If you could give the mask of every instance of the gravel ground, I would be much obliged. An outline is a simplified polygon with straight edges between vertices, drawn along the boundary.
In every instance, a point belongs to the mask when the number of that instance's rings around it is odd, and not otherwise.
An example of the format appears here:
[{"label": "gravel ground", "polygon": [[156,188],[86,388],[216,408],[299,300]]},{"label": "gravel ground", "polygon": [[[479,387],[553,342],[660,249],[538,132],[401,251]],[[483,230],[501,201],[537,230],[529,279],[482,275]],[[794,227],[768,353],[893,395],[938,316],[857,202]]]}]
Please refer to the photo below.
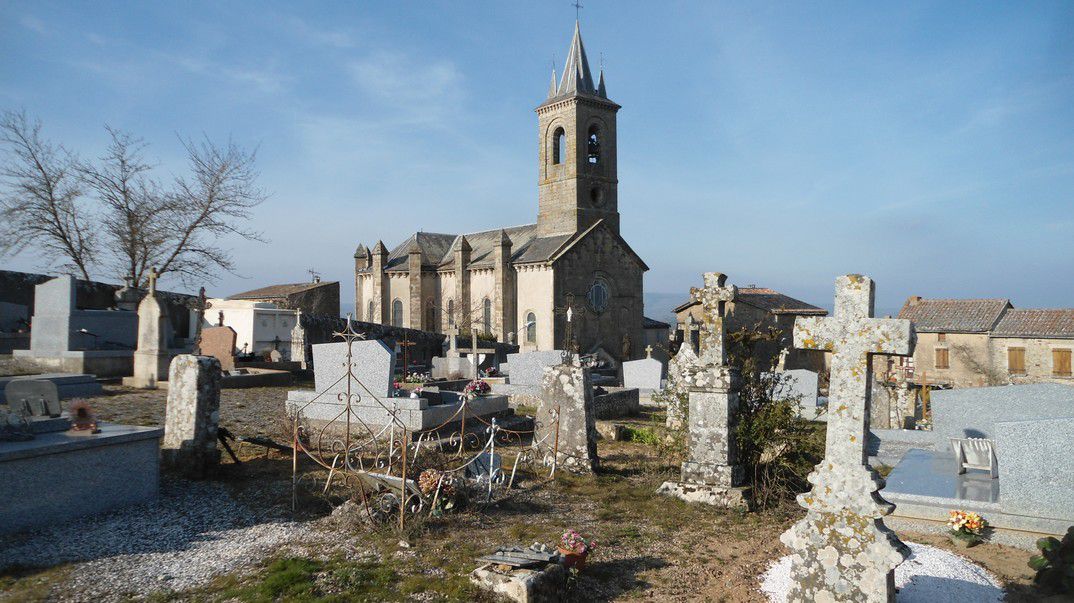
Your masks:
[{"label": "gravel ground", "polygon": [[[985,569],[962,557],[935,547],[914,543],[907,543],[911,550],[911,557],[895,569],[895,584],[898,591],[896,599],[899,603],[1000,603],[1004,597],[1003,589],[998,580]],[[762,590],[773,603],[783,603],[790,586],[790,555],[778,560],[763,576]]]},{"label": "gravel ground", "polygon": [[117,601],[162,590],[184,590],[204,584],[217,575],[257,566],[268,555],[301,548],[331,538],[331,533],[316,530],[313,523],[292,523],[279,517],[278,509],[268,507],[269,514],[256,512],[233,498],[223,485],[209,482],[193,482],[167,477],[162,483],[160,498],[153,502],[82,520],[72,518],[53,527],[0,540],[0,568],[11,566],[48,567],[63,563],[75,563],[69,579],[54,586],[49,599],[63,601]]}]

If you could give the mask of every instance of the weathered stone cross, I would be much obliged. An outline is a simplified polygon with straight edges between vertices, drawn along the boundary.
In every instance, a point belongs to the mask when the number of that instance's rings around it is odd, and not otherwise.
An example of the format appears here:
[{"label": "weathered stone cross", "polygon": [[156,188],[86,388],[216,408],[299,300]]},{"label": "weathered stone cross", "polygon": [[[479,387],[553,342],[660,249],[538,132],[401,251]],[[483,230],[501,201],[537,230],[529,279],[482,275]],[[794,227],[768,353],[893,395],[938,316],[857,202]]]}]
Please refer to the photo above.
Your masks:
[{"label": "weathered stone cross", "polygon": [[727,362],[726,353],[726,335],[724,317],[727,302],[733,301],[737,293],[737,286],[725,286],[727,275],[716,272],[704,273],[704,288],[691,288],[691,297],[702,305],[703,315],[699,359],[701,365],[725,366]]},{"label": "weathered stone cross", "polygon": [[449,346],[449,352],[457,353],[457,337],[459,333],[459,330],[455,324],[452,322],[446,330],[446,334],[448,338]]},{"label": "weathered stone cross", "polygon": [[149,295],[155,294],[156,290],[156,283],[159,276],[156,267],[152,267],[148,273]]},{"label": "weathered stone cross", "polygon": [[654,349],[652,345],[648,345],[645,349],[646,353],[646,357],[647,359],[652,358],[652,353],[653,349]]},{"label": "weathered stone cross", "polygon": [[797,348],[832,351],[825,457],[808,477],[813,490],[798,496],[798,503],[807,510],[807,515],[780,537],[792,551],[790,601],[841,601],[894,602],[894,568],[904,560],[909,551],[880,520],[894,508],[877,494],[881,483],[865,462],[865,440],[868,433],[871,355],[876,354],[910,355],[916,338],[909,320],[873,318],[874,281],[861,275],[844,275],[836,280],[835,315],[831,317],[799,317],[795,323],[794,342]]}]

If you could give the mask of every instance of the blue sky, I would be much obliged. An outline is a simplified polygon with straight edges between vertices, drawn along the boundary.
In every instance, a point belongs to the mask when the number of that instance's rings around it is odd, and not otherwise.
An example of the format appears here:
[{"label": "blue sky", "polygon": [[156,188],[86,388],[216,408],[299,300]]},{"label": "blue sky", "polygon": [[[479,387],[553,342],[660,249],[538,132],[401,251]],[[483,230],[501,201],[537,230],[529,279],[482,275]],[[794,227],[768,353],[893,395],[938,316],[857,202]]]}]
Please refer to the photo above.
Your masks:
[{"label": "blue sky", "polygon": [[[827,307],[836,275],[857,271],[877,279],[879,308],[897,308],[906,296],[1009,297],[1020,307],[1074,307],[1074,3],[801,3],[629,2],[589,0],[582,11],[582,34],[594,69],[604,56],[609,97],[621,104],[618,126],[622,234],[649,264],[646,291],[682,294],[708,270],[724,271],[739,285],[757,283]],[[0,9],[0,108],[24,108],[44,121],[47,134],[89,157],[100,152],[106,123],[143,135],[163,175],[184,169],[177,134],[227,139],[258,149],[262,185],[272,193],[254,223],[272,243],[233,242],[242,278],[224,275],[209,293],[223,295],[272,283],[303,281],[310,267],[343,284],[344,300],[352,298],[352,254],[357,243],[394,245],[414,230],[457,232],[533,222],[536,214],[536,106],[546,93],[552,57],[561,67],[573,28],[574,8],[566,2],[104,3],[3,2]],[[0,260],[4,268],[34,270],[40,260],[28,255]]]}]

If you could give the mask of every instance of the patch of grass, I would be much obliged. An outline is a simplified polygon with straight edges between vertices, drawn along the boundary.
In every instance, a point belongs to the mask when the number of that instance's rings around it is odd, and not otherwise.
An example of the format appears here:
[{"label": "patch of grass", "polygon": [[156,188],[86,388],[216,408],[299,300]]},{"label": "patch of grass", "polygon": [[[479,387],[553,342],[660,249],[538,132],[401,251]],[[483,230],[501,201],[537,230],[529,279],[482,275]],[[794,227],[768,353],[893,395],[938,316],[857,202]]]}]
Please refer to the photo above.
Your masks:
[{"label": "patch of grass", "polygon": [[623,432],[624,437],[626,441],[635,442],[653,446],[657,446],[661,444],[661,439],[652,428],[646,427],[635,427],[625,426]]}]

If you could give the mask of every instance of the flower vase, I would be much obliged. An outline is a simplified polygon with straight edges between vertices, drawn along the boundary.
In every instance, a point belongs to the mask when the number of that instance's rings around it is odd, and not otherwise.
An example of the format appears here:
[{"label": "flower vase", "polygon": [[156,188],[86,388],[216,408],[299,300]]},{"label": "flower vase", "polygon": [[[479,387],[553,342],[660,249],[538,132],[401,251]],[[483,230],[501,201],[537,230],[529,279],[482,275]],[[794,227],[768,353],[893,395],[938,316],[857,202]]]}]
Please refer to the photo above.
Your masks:
[{"label": "flower vase", "polygon": [[563,558],[563,565],[566,570],[576,569],[580,571],[584,568],[589,551],[588,550],[578,553],[578,552],[560,547],[559,552]]},{"label": "flower vase", "polygon": [[949,537],[950,541],[958,548],[967,549],[980,543],[980,538],[973,536],[965,536],[950,534]]}]

